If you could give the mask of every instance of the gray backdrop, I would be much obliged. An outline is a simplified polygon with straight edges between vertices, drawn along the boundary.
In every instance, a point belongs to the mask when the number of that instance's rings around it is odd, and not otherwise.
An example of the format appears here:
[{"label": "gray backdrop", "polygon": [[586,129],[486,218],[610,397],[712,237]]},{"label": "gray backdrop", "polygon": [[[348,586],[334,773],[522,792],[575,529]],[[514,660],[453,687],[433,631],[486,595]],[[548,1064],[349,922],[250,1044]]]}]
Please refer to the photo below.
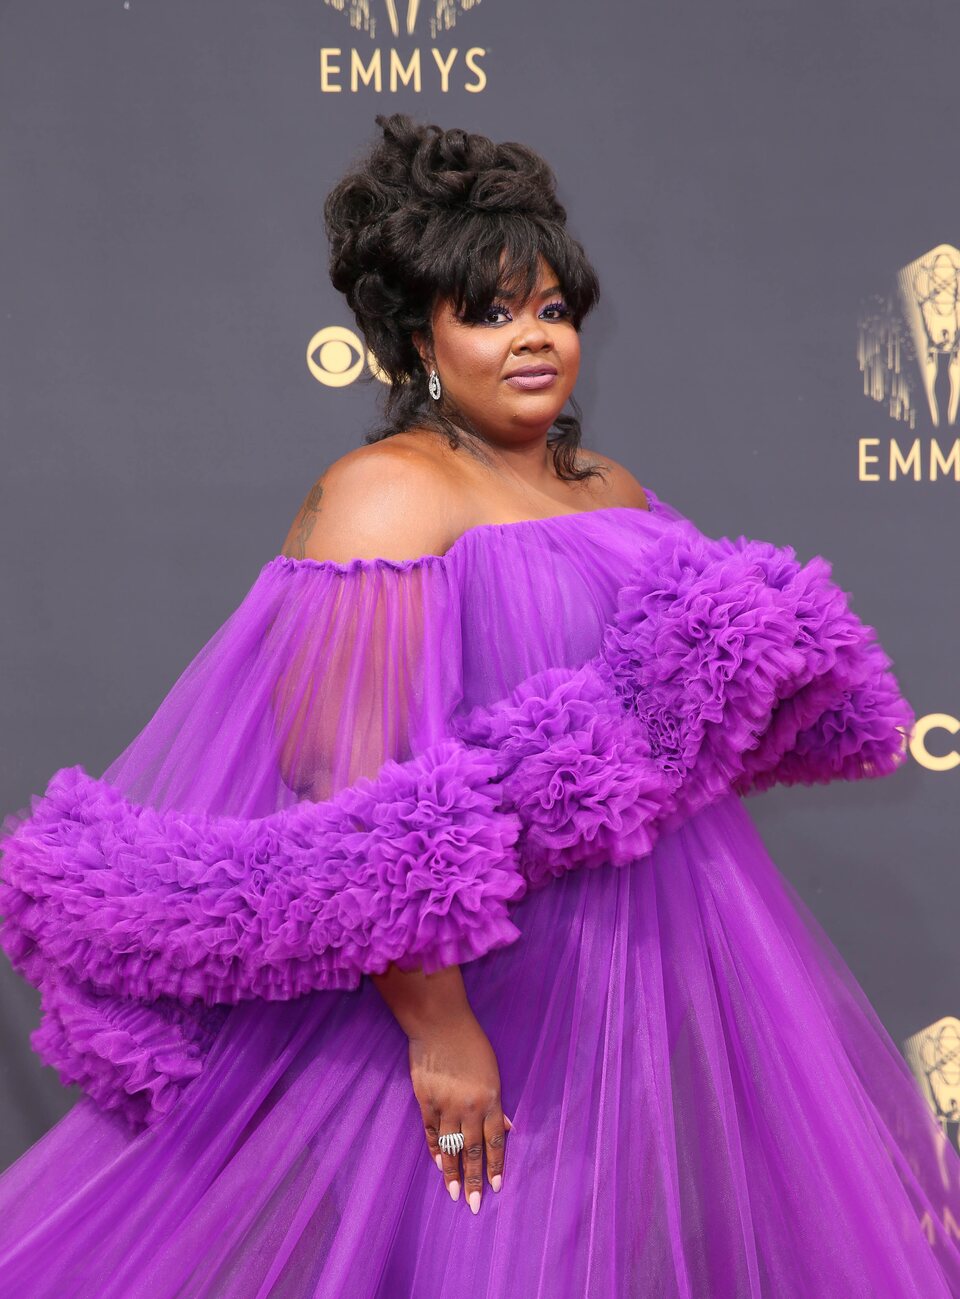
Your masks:
[{"label": "gray backdrop", "polygon": [[[909,285],[937,283],[920,311],[948,320],[960,253],[942,253],[931,271],[928,250],[960,242],[960,177],[956,165],[956,6],[877,0],[587,4],[586,0],[424,1],[407,33],[407,0],[397,0],[397,37],[384,0],[10,0],[0,7],[0,310],[4,454],[2,507],[1,809],[19,809],[58,767],[78,763],[98,774],[143,725],[186,664],[276,553],[311,481],[333,457],[360,443],[381,386],[375,380],[330,386],[348,355],[320,332],[354,322],[326,280],[321,215],[324,194],[371,135],[374,112],[396,108],[537,147],[554,164],[574,229],[598,266],[605,298],[586,326],[579,396],[585,411],[585,442],[622,461],[707,531],[792,543],[804,559],[820,551],[875,626],[920,717],[942,716],[910,763],[889,782],[773,790],[749,805],[779,867],[807,899],[851,965],[897,1042],[960,1010],[955,906],[956,688],[952,649],[960,632],[955,596],[957,465],[931,482],[929,451],[956,449],[956,426],[934,422],[922,382],[922,357],[911,356]],[[6,1163],[62,1115],[77,1095],[40,1066],[26,1035],[38,1023],[34,994],[0,957],[2,1161]],[[916,446],[918,475],[888,472],[890,448]],[[935,361],[939,394],[957,377],[948,346]],[[396,74],[420,61],[420,89]],[[921,263],[898,299],[900,268]],[[351,86],[352,50],[369,77]],[[909,419],[889,394],[908,392]]]}]

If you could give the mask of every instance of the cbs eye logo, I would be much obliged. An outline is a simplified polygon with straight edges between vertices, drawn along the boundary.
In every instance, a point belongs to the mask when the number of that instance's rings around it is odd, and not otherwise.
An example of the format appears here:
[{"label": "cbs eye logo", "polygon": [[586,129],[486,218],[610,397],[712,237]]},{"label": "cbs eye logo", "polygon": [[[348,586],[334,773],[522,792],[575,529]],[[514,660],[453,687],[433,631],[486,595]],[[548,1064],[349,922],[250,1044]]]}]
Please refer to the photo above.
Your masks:
[{"label": "cbs eye logo", "polygon": [[366,364],[373,376],[382,382],[388,383],[389,379],[381,369],[373,353],[366,350],[358,335],[346,327],[338,326],[329,326],[318,331],[310,340],[306,353],[307,365],[315,379],[326,386],[338,388],[348,386],[357,380]]}]

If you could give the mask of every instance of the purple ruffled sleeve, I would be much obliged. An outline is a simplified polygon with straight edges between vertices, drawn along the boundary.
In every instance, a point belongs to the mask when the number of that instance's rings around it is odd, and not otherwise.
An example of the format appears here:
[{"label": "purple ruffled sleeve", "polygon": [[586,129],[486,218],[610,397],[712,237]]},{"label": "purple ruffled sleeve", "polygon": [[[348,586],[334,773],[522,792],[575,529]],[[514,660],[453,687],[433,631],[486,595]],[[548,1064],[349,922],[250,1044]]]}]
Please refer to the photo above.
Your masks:
[{"label": "purple ruffled sleeve", "polygon": [[518,848],[523,874],[531,888],[575,867],[628,864],[649,851],[659,836],[731,790],[749,795],[774,785],[874,778],[893,773],[904,761],[915,716],[871,627],[854,615],[847,594],[832,581],[830,564],[819,556],[802,565],[792,549],[742,537],[710,539],[683,518],[654,544],[621,590],[599,654],[580,668],[550,670],[520,684],[509,698],[457,719],[458,733],[471,744],[488,745],[499,757],[506,800],[521,818]]},{"label": "purple ruffled sleeve", "polygon": [[14,967],[41,990],[43,1021],[32,1044],[64,1080],[136,1123],[156,1121],[199,1069],[219,1019],[208,1014],[249,998],[286,999],[316,990],[353,988],[391,963],[428,972],[476,957],[519,937],[507,907],[526,890],[516,851],[520,820],[504,803],[494,754],[452,737],[450,718],[461,697],[460,596],[451,567],[433,556],[417,561],[358,560],[343,564],[277,559],[266,566],[240,606],[190,664],[137,738],[99,779],[76,767],[60,769],[26,810],[5,820],[0,847],[0,940]]},{"label": "purple ruffled sleeve", "polygon": [[662,826],[668,827],[730,788],[744,795],[776,784],[815,783],[886,776],[903,764],[915,715],[872,628],[851,611],[848,594],[831,580],[831,566],[821,555],[801,564],[792,547],[741,538],[710,539],[687,523],[661,539],[643,568],[620,592],[617,614],[606,634],[599,667],[627,711],[639,719],[662,768],[671,773],[676,788]]}]

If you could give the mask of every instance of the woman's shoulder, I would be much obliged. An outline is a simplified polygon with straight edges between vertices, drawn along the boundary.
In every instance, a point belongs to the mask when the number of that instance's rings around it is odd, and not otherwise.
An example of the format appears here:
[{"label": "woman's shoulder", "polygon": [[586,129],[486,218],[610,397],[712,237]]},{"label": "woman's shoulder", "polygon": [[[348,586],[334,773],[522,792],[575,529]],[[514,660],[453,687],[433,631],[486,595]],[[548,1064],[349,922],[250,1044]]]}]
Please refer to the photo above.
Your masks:
[{"label": "woman's shoulder", "polygon": [[591,449],[578,449],[577,468],[590,467],[599,469],[602,480],[603,505],[612,506],[624,506],[642,509],[649,509],[649,502],[645,491],[641,483],[631,471],[610,456]]},{"label": "woman's shoulder", "polygon": [[400,434],[379,442],[352,449],[326,467],[308,491],[290,527],[280,553],[291,558],[344,563],[356,558],[404,561],[430,554],[443,554],[458,525],[458,506],[454,480],[432,447]]}]

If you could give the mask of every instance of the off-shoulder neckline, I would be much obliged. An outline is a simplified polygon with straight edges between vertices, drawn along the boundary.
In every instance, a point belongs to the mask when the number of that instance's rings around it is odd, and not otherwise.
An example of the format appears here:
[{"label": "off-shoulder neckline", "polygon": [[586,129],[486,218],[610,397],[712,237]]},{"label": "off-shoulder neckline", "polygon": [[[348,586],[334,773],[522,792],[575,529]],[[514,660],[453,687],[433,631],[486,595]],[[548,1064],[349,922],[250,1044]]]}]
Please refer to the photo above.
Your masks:
[{"label": "off-shoulder neckline", "polygon": [[352,572],[368,568],[387,568],[404,571],[427,564],[448,563],[463,545],[476,534],[492,531],[502,531],[547,524],[592,515],[606,515],[620,513],[649,516],[659,513],[662,501],[651,488],[643,488],[649,508],[630,506],[608,506],[498,523],[494,522],[477,524],[465,529],[442,554],[429,553],[408,559],[393,559],[381,557],[356,557],[343,561],[301,558],[279,554],[264,564],[265,569],[281,569],[293,571],[316,569],[329,571]]}]

